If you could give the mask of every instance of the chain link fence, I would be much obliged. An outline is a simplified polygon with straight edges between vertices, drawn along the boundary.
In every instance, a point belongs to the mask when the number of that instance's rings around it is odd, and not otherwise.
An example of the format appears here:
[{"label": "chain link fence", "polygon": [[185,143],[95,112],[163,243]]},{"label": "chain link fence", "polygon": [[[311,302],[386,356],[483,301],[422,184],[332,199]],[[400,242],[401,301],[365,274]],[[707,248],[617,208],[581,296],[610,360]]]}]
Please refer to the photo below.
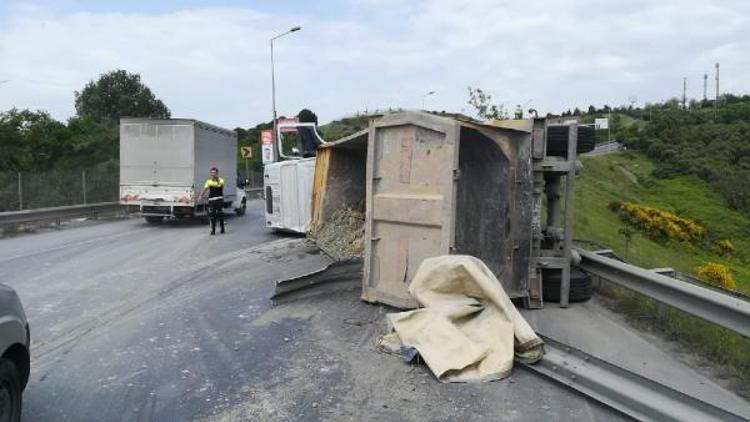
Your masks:
[{"label": "chain link fence", "polygon": [[[46,172],[0,172],[0,212],[83,204],[89,204],[101,202],[117,202],[119,195],[119,167],[117,163],[106,162],[86,169],[54,170]],[[263,187],[263,169],[247,169],[240,167],[238,175],[241,180],[248,180],[246,189]]]},{"label": "chain link fence", "polygon": [[119,191],[119,168],[117,164],[109,162],[83,169],[55,170],[44,172],[0,172],[0,212],[71,205],[118,201]]}]

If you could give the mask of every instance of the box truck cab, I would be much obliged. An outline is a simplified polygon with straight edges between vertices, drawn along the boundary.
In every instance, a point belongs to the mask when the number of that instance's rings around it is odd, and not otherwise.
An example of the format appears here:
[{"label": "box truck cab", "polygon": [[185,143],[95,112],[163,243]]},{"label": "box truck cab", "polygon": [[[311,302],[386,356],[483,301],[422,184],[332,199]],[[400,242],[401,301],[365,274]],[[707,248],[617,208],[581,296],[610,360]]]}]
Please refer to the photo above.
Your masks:
[{"label": "box truck cab", "polygon": [[121,118],[120,125],[120,204],[141,215],[150,223],[157,223],[169,218],[206,217],[208,212],[205,198],[195,198],[201,191],[210,169],[216,167],[225,181],[224,194],[224,212],[233,211],[242,216],[247,208],[244,187],[237,179],[237,136],[235,132],[192,119],[169,119]]}]

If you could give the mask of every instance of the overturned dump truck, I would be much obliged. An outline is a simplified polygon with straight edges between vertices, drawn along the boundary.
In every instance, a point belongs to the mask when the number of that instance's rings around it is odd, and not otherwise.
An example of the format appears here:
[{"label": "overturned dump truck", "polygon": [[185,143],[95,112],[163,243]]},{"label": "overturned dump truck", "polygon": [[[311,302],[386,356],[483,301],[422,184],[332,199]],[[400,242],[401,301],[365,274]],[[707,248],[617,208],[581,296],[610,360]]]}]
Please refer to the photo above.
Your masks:
[{"label": "overturned dump truck", "polygon": [[[318,148],[313,187],[310,236],[317,239],[341,226],[341,209],[362,215],[363,299],[402,308],[416,307],[417,303],[408,293],[408,286],[421,262],[426,258],[448,254],[472,255],[484,261],[501,282],[510,297],[521,300],[526,307],[541,307],[546,292],[565,307],[571,295],[571,278],[576,300],[585,300],[588,278],[571,271],[571,263],[575,258],[571,242],[573,194],[577,154],[593,149],[593,129],[575,125],[548,125],[545,119],[498,121],[483,124],[419,112],[402,112],[373,117],[368,129]],[[318,242],[329,254],[340,255],[340,248],[332,248],[325,242]],[[543,288],[545,280],[549,280],[553,290]],[[342,255],[357,255],[356,249]]]},{"label": "overturned dump truck", "polygon": [[[416,271],[433,257],[442,262],[467,258],[444,255],[471,255],[481,260],[481,274],[499,285],[520,309],[520,313],[544,343],[544,357],[526,367],[637,420],[749,420],[750,408],[748,402],[703,376],[668,349],[604,316],[602,304],[595,300],[569,309],[541,305],[552,300],[567,308],[569,302],[586,300],[592,295],[590,275],[708,322],[750,339],[750,301],[622,262],[609,251],[588,251],[572,247],[572,224],[577,155],[594,148],[592,127],[550,124],[543,119],[475,122],[417,112],[405,112],[372,117],[368,129],[318,148],[312,192],[311,217],[308,234],[330,258],[322,269],[277,283],[276,295],[300,298],[311,285],[326,292],[362,281],[361,296],[363,300],[416,310],[387,316],[400,341],[393,341],[391,333],[379,339],[378,346],[411,360],[418,352],[439,380],[446,380],[458,374],[440,368],[479,368],[483,364],[462,366],[468,348],[458,347],[455,353],[440,354],[457,344],[455,330],[433,328],[455,319],[456,327],[469,330],[466,316],[478,314],[481,321],[491,306],[473,290],[467,290],[445,317],[431,318],[429,300],[412,298],[409,287],[417,294],[429,283],[441,303],[464,283],[433,283],[450,278]],[[475,338],[464,332],[476,344],[486,344],[485,333],[498,334],[499,323],[489,323]],[[426,315],[408,330],[396,325],[414,315]],[[514,333],[515,360],[526,365],[519,357],[519,337]],[[445,273],[459,280],[464,273]],[[460,306],[467,312],[454,314]]]}]

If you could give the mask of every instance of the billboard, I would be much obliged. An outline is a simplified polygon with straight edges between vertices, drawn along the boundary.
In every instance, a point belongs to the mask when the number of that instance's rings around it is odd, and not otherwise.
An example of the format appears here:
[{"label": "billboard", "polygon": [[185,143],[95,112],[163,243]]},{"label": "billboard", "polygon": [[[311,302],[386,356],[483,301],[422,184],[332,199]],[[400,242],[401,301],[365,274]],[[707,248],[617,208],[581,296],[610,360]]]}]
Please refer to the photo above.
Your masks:
[{"label": "billboard", "polygon": [[261,146],[262,160],[263,164],[274,162],[274,156],[273,145],[274,145],[273,138],[273,129],[265,129],[261,131]]},{"label": "billboard", "polygon": [[594,122],[595,128],[596,129],[608,129],[608,118],[596,118]]}]

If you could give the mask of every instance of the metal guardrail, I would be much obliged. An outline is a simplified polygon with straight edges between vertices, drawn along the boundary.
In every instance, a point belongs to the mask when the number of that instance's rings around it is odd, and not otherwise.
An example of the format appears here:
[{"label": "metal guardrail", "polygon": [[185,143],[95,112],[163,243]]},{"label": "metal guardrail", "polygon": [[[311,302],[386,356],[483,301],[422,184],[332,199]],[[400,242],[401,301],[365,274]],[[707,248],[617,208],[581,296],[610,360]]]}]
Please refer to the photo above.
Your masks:
[{"label": "metal guardrail", "polygon": [[[0,212],[0,226],[17,224],[76,217],[117,210],[120,206],[118,202],[103,202],[90,204],[43,208],[31,209],[16,211]],[[249,198],[262,198],[263,194],[263,187],[245,189]]]},{"label": "metal guardrail", "polygon": [[17,224],[74,217],[117,210],[120,205],[116,202],[105,202],[99,203],[46,208],[31,209],[18,211],[4,212],[0,212],[0,226]]},{"label": "metal guardrail", "polygon": [[526,365],[528,369],[546,376],[594,399],[637,420],[672,421],[737,421],[746,420],[746,415],[738,415],[627,370],[544,336],[546,354],[539,363]]},{"label": "metal guardrail", "polygon": [[582,260],[580,265],[585,271],[632,290],[650,297],[658,301],[720,326],[736,332],[750,339],[750,301],[663,275],[592,252],[581,249],[577,249],[581,256]]}]

